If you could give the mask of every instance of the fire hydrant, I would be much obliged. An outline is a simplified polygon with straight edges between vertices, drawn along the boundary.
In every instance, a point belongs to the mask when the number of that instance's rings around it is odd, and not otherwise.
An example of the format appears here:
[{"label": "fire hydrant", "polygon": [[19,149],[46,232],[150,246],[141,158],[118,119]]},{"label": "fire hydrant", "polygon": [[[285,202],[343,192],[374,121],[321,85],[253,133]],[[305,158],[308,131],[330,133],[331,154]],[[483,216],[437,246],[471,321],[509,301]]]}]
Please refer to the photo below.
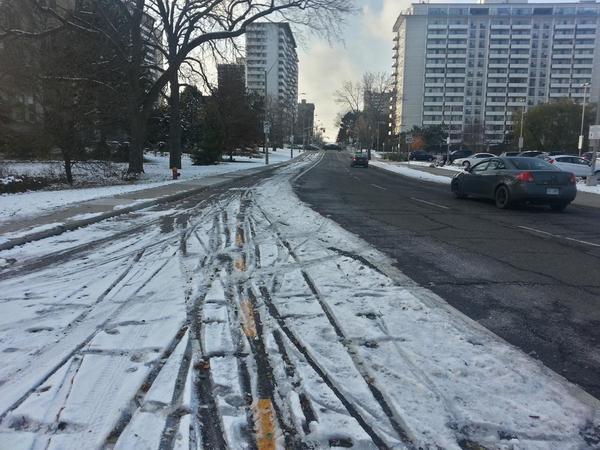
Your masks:
[{"label": "fire hydrant", "polygon": [[177,167],[173,167],[172,170],[172,174],[173,180],[176,180],[180,177],[181,173],[179,172]]}]

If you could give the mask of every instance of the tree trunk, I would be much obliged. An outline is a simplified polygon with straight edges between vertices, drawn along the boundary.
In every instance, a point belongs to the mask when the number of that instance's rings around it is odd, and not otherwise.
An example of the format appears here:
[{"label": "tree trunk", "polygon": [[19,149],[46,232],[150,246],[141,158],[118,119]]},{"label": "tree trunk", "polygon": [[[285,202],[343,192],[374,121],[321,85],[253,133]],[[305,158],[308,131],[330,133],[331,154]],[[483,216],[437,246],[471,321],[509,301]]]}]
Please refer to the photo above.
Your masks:
[{"label": "tree trunk", "polygon": [[129,174],[139,174],[144,172],[143,165],[143,151],[146,138],[146,119],[145,114],[141,111],[137,111],[133,112],[130,112],[130,116],[131,138],[129,150],[129,166],[127,172]]},{"label": "tree trunk", "polygon": [[170,81],[170,93],[169,102],[170,116],[169,127],[170,129],[169,134],[170,168],[182,169],[181,158],[181,143],[182,137],[181,122],[180,99],[178,71],[174,71]]},{"label": "tree trunk", "polygon": [[74,182],[72,172],[72,161],[70,155],[66,152],[63,156],[65,172],[66,177],[68,184],[72,186]]}]

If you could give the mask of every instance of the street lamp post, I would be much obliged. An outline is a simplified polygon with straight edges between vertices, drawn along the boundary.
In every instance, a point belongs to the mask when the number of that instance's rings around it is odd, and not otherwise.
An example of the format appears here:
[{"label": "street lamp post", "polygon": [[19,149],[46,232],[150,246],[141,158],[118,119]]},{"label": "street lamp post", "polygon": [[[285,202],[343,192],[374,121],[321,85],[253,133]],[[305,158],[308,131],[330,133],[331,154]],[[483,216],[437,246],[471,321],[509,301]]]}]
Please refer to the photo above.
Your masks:
[{"label": "street lamp post", "polygon": [[580,132],[578,144],[579,157],[581,155],[583,147],[583,133],[584,129],[585,113],[586,103],[587,89],[590,85],[591,84],[587,82],[582,85],[584,89],[583,101],[582,110],[582,116]]},{"label": "street lamp post", "polygon": [[526,101],[522,99],[521,101],[522,105],[521,113],[520,134],[519,140],[518,143],[519,152],[523,152],[524,142],[523,132],[524,124],[524,113],[525,109]]}]

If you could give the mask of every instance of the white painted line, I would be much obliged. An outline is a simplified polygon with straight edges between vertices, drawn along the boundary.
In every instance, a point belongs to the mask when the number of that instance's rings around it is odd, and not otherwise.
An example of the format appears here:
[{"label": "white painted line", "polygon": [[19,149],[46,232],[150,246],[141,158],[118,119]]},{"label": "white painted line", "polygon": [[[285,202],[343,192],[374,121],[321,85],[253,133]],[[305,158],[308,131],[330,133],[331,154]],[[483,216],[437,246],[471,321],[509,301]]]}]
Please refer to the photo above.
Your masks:
[{"label": "white painted line", "polygon": [[600,248],[600,244],[598,244],[591,242],[577,239],[563,236],[550,233],[545,231],[523,226],[519,226],[517,227],[525,230],[534,232],[545,235],[551,237],[570,241],[575,242],[582,244]]},{"label": "white painted line", "polygon": [[555,235],[551,233],[540,230],[533,228],[522,226],[518,226],[518,228],[524,229],[530,231],[546,235],[553,237],[559,237],[560,239],[560,236]]},{"label": "white painted line", "polygon": [[576,239],[567,237],[564,239],[571,241],[572,241],[583,244],[589,245],[595,247],[599,247],[600,249],[600,244],[598,244],[586,241]]},{"label": "white painted line", "polygon": [[371,184],[371,186],[372,186],[379,189],[383,190],[387,190],[386,188],[379,186],[375,184]]},{"label": "white painted line", "polygon": [[422,203],[432,206],[440,208],[449,210],[450,208],[446,206],[445,206],[430,202],[424,200],[411,197],[412,200]]}]

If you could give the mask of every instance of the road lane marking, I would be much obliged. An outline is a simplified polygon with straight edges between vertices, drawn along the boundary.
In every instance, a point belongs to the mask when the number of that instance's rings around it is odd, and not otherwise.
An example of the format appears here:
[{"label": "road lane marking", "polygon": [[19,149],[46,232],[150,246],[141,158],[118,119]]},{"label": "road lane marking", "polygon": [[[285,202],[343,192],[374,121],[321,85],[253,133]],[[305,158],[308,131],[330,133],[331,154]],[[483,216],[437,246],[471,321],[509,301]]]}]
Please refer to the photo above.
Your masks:
[{"label": "road lane marking", "polygon": [[241,301],[242,323],[243,329],[246,336],[250,338],[256,338],[257,334],[256,323],[254,317],[254,312],[252,304],[249,299],[245,298]]},{"label": "road lane marking", "polygon": [[242,248],[245,242],[244,237],[243,229],[241,224],[238,224],[237,226],[236,239],[236,245],[238,248]]},{"label": "road lane marking", "polygon": [[575,242],[588,245],[595,247],[599,247],[600,249],[600,244],[593,243],[588,241],[585,241],[573,238],[567,237],[564,238],[564,239]]},{"label": "road lane marking", "polygon": [[371,186],[372,186],[379,189],[383,190],[387,190],[386,188],[379,186],[375,184],[371,184]]},{"label": "road lane marking", "polygon": [[591,242],[573,238],[564,236],[558,235],[541,230],[529,227],[523,226],[518,226],[518,228],[552,237],[554,238],[566,240],[582,244],[600,248],[600,244],[598,244]]},{"label": "road lane marking", "polygon": [[259,399],[253,408],[256,434],[256,441],[258,450],[276,450],[276,434],[275,414],[273,405],[270,399]]},{"label": "road lane marking", "polygon": [[430,202],[424,200],[411,197],[412,200],[422,203],[432,206],[448,210],[450,209],[449,207],[441,205],[436,203]]}]

